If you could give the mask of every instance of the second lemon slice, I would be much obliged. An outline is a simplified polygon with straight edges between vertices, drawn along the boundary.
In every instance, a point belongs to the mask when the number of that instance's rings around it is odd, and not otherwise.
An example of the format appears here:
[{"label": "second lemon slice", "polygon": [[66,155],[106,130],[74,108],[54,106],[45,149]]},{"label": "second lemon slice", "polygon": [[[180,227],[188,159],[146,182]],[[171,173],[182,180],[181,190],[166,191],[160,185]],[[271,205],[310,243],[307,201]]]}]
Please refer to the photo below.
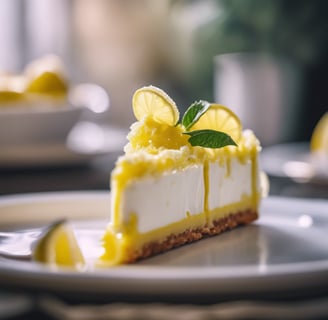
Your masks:
[{"label": "second lemon slice", "polygon": [[239,118],[235,114],[235,113],[228,108],[222,105],[218,104],[211,104],[209,108],[200,118],[190,129],[190,131],[196,130],[213,129],[211,130],[221,131],[227,134],[236,142],[240,140],[242,132],[242,126]]},{"label": "second lemon slice", "polygon": [[154,120],[157,122],[172,126],[174,126],[178,122],[179,118],[179,112],[177,107],[174,101],[162,90],[154,86],[148,86],[140,88],[136,91],[133,97],[132,101],[133,111],[136,118],[140,120],[146,116],[150,116]]}]

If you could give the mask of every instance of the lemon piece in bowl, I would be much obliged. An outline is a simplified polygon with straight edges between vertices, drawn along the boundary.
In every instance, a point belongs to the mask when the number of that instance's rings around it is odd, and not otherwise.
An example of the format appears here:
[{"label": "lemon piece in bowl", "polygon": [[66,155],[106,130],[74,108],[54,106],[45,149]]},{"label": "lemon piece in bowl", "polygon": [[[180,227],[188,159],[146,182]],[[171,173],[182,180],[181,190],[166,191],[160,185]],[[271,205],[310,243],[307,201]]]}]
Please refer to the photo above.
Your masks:
[{"label": "lemon piece in bowl", "polygon": [[2,91],[0,89],[0,106],[4,106],[6,107],[9,105],[19,102],[23,101],[24,96],[23,95],[21,92],[9,91],[10,90]]},{"label": "lemon piece in bowl", "polygon": [[85,263],[83,255],[79,246],[73,230],[70,224],[65,220],[60,220],[50,225],[41,235],[32,248],[32,256],[33,260],[54,266],[69,267],[78,268],[82,267]]},{"label": "lemon piece in bowl", "polygon": [[328,112],[326,112],[320,119],[313,131],[310,143],[310,149],[312,153],[319,153],[324,154],[328,156]]},{"label": "lemon piece in bowl", "polygon": [[137,120],[141,121],[140,120],[147,116],[151,117],[154,121],[171,126],[173,126],[178,122],[179,118],[179,112],[177,107],[174,101],[162,90],[154,86],[147,86],[139,89],[135,92],[132,101],[132,105],[134,114]]},{"label": "lemon piece in bowl", "polygon": [[65,69],[62,62],[59,57],[53,55],[49,55],[31,62],[26,68],[24,72],[26,79],[26,88],[25,90],[27,93],[42,94],[58,95],[67,93],[69,85],[65,75]]},{"label": "lemon piece in bowl", "polygon": [[33,93],[59,94],[64,94],[67,92],[67,88],[68,86],[66,82],[60,75],[55,73],[55,72],[46,71],[38,75],[30,81],[26,89],[26,92]]},{"label": "lemon piece in bowl", "polygon": [[223,132],[227,134],[236,142],[240,140],[242,133],[242,126],[240,120],[234,112],[228,108],[222,105],[218,104],[210,104],[210,106],[207,110],[199,119],[195,124],[193,124],[190,130],[202,130],[209,129]]}]

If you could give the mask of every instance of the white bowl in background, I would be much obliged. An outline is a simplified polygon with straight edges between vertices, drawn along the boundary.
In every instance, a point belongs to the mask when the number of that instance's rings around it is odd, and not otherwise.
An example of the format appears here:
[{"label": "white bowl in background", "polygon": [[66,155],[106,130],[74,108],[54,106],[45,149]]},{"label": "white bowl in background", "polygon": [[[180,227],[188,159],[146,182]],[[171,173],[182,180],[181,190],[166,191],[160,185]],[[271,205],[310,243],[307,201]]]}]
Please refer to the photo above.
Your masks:
[{"label": "white bowl in background", "polygon": [[24,106],[4,106],[0,107],[0,152],[5,152],[6,148],[11,147],[29,144],[62,143],[64,144],[69,133],[82,117],[85,119],[91,118],[95,115],[107,111],[110,105],[108,96],[105,90],[99,86],[94,84],[85,83],[74,86],[69,92],[67,100],[59,105],[54,105],[49,99],[49,102],[39,102],[34,105]]}]

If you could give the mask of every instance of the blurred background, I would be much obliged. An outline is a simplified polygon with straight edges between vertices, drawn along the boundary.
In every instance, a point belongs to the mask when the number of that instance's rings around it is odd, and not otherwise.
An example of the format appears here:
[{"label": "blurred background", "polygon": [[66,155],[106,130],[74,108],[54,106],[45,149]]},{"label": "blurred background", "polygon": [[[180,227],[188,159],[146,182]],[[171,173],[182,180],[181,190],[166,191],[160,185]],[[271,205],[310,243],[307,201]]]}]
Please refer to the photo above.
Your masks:
[{"label": "blurred background", "polygon": [[[142,86],[151,84],[162,88],[176,101],[181,113],[194,101],[201,99],[224,104],[236,111],[245,128],[251,128],[259,138],[263,147],[260,162],[270,179],[270,196],[328,199],[328,112],[326,118],[325,158],[311,157],[309,143],[315,126],[328,109],[328,0],[321,0],[0,0],[0,201],[2,196],[26,193],[109,190],[109,178],[117,157],[122,153],[129,127],[135,120],[132,111],[131,102],[134,91]],[[95,100],[104,102],[102,108],[96,105],[94,114],[74,113],[68,116],[68,108],[39,109],[27,108],[1,108],[5,104],[1,99],[1,72],[21,74],[28,63],[49,54],[58,55],[62,61],[71,87],[83,83],[95,84],[106,90],[98,92],[96,100],[93,95],[83,94],[77,99],[94,106]],[[33,296],[32,305],[39,305]]]},{"label": "blurred background", "polygon": [[[0,70],[19,74],[29,62],[48,54],[56,54],[62,59],[71,84],[86,82],[94,83],[104,88],[110,99],[110,110],[98,118],[99,123],[110,128],[114,126],[127,131],[134,119],[131,106],[132,94],[141,86],[151,84],[162,88],[174,99],[182,113],[193,101],[201,99],[224,104],[235,110],[242,120],[244,127],[253,129],[265,148],[283,143],[309,142],[315,125],[328,109],[327,85],[328,81],[328,1],[318,0],[113,0],[1,0],[0,5]],[[96,180],[80,185],[82,178],[76,183],[68,186],[60,183],[56,172],[50,175],[56,178],[52,186],[44,186],[42,177],[37,170],[26,175],[26,182],[11,182],[12,174],[2,173],[2,180],[7,182],[0,192],[4,193],[30,191],[85,188],[107,188],[109,172],[117,155],[105,163],[106,172],[101,171]],[[95,142],[119,139],[112,132],[109,140],[96,126],[83,126],[85,138],[91,147],[95,147]],[[300,156],[287,146],[288,155],[281,161],[290,160],[290,152],[297,158],[292,164],[293,174],[312,170],[304,159],[304,147]],[[274,159],[277,153],[275,148],[267,158],[281,171],[282,164]],[[36,176],[40,176],[40,186],[35,188],[36,182],[30,183]],[[116,147],[121,152],[124,141],[120,140]],[[57,152],[54,148],[47,156],[51,157]],[[25,187],[20,189],[15,187],[24,183]],[[327,188],[321,193],[327,196]],[[33,160],[40,157],[34,154]],[[72,179],[65,179],[67,184]],[[278,194],[281,188],[275,190]]]},{"label": "blurred background", "polygon": [[[264,142],[268,144],[286,141],[309,140],[314,125],[327,108],[328,58],[328,21],[326,17],[328,2],[323,0],[166,0],[162,1],[142,0],[1,0],[0,5],[0,69],[18,72],[30,61],[48,53],[56,53],[63,59],[72,82],[90,81],[101,85],[108,91],[111,101],[111,112],[108,121],[128,127],[134,119],[131,110],[131,98],[134,90],[143,85],[152,84],[162,87],[175,99],[182,110],[196,99],[205,99],[222,103],[226,101],[241,106],[228,105],[232,108],[246,108],[249,117],[264,121],[267,114],[276,127],[281,123],[278,134],[275,129]],[[227,57],[231,53],[252,53],[252,57],[243,55]],[[268,109],[260,118],[257,104],[261,104],[260,108]],[[263,81],[269,83],[269,88],[258,87]],[[215,56],[224,54],[226,59],[215,60]],[[266,97],[256,98],[256,93],[264,95],[263,89]],[[246,95],[255,97],[246,103]],[[252,64],[252,71],[246,70]],[[271,113],[269,108],[278,110]],[[254,75],[254,67],[258,69]]]}]

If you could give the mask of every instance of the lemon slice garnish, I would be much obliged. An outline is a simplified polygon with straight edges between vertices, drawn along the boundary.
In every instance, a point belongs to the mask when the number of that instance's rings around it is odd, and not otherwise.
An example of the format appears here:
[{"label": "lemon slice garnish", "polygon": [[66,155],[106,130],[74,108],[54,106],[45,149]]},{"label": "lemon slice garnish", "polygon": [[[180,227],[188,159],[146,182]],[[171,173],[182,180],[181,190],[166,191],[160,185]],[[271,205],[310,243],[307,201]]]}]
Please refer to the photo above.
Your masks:
[{"label": "lemon slice garnish", "polygon": [[145,117],[149,116],[157,122],[173,126],[178,122],[179,118],[179,112],[177,107],[174,101],[162,90],[154,86],[147,86],[139,89],[135,92],[132,101],[133,111],[136,118],[139,121]]},{"label": "lemon slice garnish", "polygon": [[242,126],[240,121],[236,114],[228,108],[222,105],[216,104],[211,104],[209,108],[200,118],[189,130],[202,130],[209,129],[223,132],[227,134],[236,142],[240,140],[242,133]]},{"label": "lemon slice garnish", "polygon": [[77,268],[83,266],[85,263],[83,255],[79,246],[72,228],[64,219],[49,226],[39,238],[32,249],[32,258],[37,261],[51,265],[69,267]]},{"label": "lemon slice garnish", "polygon": [[315,127],[311,138],[310,145],[311,152],[319,152],[328,155],[328,112],[326,112],[321,118]]}]

